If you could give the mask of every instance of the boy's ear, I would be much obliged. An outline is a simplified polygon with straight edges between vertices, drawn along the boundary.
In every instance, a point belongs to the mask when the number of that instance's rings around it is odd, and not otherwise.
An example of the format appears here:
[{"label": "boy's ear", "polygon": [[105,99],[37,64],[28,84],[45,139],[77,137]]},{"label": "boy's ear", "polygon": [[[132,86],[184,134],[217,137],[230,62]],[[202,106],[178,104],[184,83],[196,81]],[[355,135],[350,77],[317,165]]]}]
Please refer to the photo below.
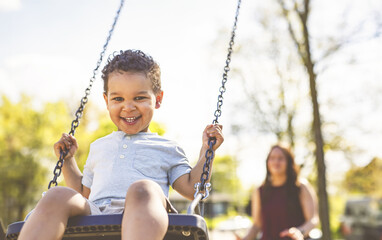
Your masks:
[{"label": "boy's ear", "polygon": [[162,102],[163,96],[163,91],[162,91],[156,95],[156,102],[155,107],[156,109],[160,108]]},{"label": "boy's ear", "polygon": [[104,91],[103,95],[107,108],[108,106],[108,98],[106,93]]}]

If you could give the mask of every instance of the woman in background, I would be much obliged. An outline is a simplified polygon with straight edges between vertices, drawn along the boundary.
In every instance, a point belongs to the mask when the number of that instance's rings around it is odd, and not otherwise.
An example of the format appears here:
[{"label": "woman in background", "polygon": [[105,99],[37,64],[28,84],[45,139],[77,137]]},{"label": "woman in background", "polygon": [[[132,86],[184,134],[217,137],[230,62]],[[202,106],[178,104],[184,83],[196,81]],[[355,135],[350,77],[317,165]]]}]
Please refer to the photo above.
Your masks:
[{"label": "woman in background", "polygon": [[289,150],[276,144],[271,148],[266,161],[267,174],[264,183],[252,194],[252,212],[253,224],[246,236],[241,240],[255,240],[259,232],[262,232],[261,240],[280,240],[282,239],[303,240],[318,223],[317,208],[317,201],[314,191],[307,181],[298,178],[298,171],[294,161],[294,157]]}]

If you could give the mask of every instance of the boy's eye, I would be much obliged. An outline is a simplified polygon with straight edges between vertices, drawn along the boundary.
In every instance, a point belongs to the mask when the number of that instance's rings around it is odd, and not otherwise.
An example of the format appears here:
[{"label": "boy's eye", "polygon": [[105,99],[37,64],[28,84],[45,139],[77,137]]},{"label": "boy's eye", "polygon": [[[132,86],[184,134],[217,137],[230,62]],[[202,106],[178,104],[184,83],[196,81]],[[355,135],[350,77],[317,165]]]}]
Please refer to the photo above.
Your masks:
[{"label": "boy's eye", "polygon": [[134,100],[142,100],[147,98],[143,96],[139,96],[134,98],[136,99]]},{"label": "boy's eye", "polygon": [[112,99],[112,100],[117,101],[123,101],[123,98],[121,97],[115,97],[113,98]]}]

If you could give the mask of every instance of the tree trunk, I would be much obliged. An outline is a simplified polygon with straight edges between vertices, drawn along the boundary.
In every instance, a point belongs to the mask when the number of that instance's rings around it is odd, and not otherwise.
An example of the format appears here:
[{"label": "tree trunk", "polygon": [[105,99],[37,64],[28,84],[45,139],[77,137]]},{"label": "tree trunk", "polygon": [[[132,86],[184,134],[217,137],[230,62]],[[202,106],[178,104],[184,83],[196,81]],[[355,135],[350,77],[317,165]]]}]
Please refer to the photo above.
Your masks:
[{"label": "tree trunk", "polygon": [[[303,34],[305,42],[305,46],[306,56],[304,62],[306,68],[309,76],[309,81],[311,97],[313,109],[313,129],[316,148],[315,151],[317,171],[317,175],[319,207],[319,215],[321,222],[322,231],[324,240],[330,240],[331,238],[330,224],[329,211],[329,206],[328,197],[326,189],[326,166],[324,157],[324,153],[323,149],[324,145],[321,128],[321,121],[319,109],[318,97],[316,85],[316,75],[314,71],[314,64],[311,57],[310,48],[309,34],[307,24],[307,13],[305,20],[302,16]],[[309,7],[309,0],[304,1],[308,3],[304,6],[307,8]]]},{"label": "tree trunk", "polygon": [[[324,240],[330,240],[331,238],[330,224],[329,213],[329,208],[328,197],[326,189],[326,167],[324,157],[323,146],[324,146],[321,129],[321,122],[317,97],[316,80],[315,82],[316,76],[313,71],[308,70],[309,74],[309,78],[311,97],[313,108],[313,129],[316,147],[315,151],[317,171],[318,171],[317,176],[319,207],[319,215],[321,222],[322,231]],[[313,64],[310,69],[313,70]]]},{"label": "tree trunk", "polygon": [[[309,16],[310,0],[304,0],[302,4],[305,5],[300,9],[295,1],[294,10],[289,10],[286,6],[284,0],[277,0],[282,8],[285,17],[288,23],[288,30],[293,40],[297,47],[298,53],[301,58],[308,73],[309,79],[311,97],[313,109],[313,129],[316,148],[315,151],[317,169],[318,173],[317,175],[319,207],[319,214],[323,235],[322,239],[327,240],[331,240],[331,236],[329,214],[329,208],[328,197],[326,189],[326,169],[324,157],[323,146],[324,146],[321,128],[321,122],[319,108],[318,97],[316,85],[316,75],[314,71],[314,62],[311,57],[309,31],[307,24],[308,16]],[[298,40],[292,26],[291,20],[287,16],[292,12],[298,15],[301,25],[302,32],[302,36],[301,40]]]}]

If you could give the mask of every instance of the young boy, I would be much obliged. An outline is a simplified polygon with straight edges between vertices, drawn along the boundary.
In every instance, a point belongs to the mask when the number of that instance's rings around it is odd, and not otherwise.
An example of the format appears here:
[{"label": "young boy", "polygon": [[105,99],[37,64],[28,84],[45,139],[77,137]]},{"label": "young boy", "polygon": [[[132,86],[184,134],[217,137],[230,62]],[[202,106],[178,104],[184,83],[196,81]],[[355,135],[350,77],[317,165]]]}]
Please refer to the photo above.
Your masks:
[{"label": "young boy", "polygon": [[168,219],[167,212],[174,211],[167,198],[169,185],[185,197],[193,200],[194,190],[194,184],[199,181],[205,160],[204,154],[208,148],[208,140],[211,136],[216,138],[215,150],[221,145],[224,139],[221,131],[223,126],[217,125],[208,125],[203,132],[201,153],[199,160],[195,166],[191,168],[183,151],[176,143],[150,132],[148,128],[153,116],[154,110],[161,106],[163,95],[160,78],[160,69],[157,63],[149,56],[138,50],[126,50],[121,52],[108,62],[103,70],[104,90],[104,97],[111,120],[118,127],[118,131],[97,140],[91,144],[89,155],[82,174],[77,165],[74,156],[78,148],[78,144],[73,136],[64,133],[61,138],[53,147],[58,158],[62,149],[69,149],[63,168],[64,178],[68,187],[55,187],[49,190],[37,205],[34,211],[25,223],[18,240],[49,239],[62,239],[68,218],[77,215],[88,215],[118,213],[123,213],[122,228],[122,239],[137,240],[145,239],[150,240],[163,239],[168,227]]}]

